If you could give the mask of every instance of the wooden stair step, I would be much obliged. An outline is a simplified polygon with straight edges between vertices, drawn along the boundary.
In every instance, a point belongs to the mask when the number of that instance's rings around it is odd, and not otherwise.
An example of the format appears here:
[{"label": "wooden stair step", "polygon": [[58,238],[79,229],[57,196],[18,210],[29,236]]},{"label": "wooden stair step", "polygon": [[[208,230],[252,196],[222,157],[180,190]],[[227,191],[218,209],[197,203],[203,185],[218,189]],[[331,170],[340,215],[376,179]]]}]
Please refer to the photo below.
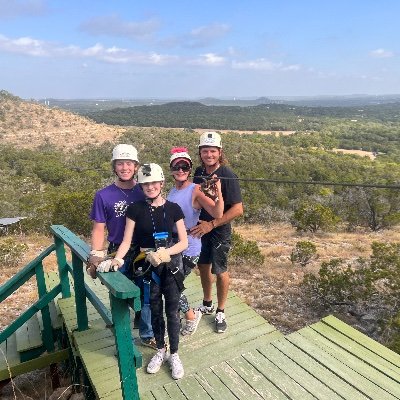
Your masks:
[{"label": "wooden stair step", "polygon": [[17,350],[17,345],[16,336],[17,335],[13,334],[5,341],[0,344],[0,376],[8,377],[7,372],[8,367],[20,363],[20,356]]},{"label": "wooden stair step", "polygon": [[43,345],[41,334],[41,330],[40,325],[37,314],[36,314],[20,327],[16,332],[17,351],[21,353],[28,350],[40,347]]}]

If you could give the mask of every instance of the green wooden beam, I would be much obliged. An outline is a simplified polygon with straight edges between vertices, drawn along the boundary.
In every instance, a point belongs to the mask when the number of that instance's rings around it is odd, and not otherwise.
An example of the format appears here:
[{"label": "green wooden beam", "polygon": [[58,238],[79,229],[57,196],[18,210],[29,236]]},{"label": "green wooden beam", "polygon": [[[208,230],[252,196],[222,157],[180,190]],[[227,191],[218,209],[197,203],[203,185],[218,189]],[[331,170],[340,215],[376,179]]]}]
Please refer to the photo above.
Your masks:
[{"label": "green wooden beam", "polygon": [[27,361],[23,363],[11,366],[7,368],[0,370],[0,381],[4,380],[26,373],[34,370],[43,368],[51,364],[57,363],[69,359],[69,348],[46,354],[33,360]]}]

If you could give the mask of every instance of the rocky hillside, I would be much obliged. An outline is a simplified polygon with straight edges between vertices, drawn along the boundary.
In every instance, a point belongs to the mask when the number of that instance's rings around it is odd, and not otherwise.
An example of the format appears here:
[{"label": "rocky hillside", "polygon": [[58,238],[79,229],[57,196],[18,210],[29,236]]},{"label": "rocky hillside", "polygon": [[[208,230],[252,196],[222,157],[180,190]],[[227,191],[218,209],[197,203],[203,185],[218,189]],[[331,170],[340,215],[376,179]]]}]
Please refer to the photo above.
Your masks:
[{"label": "rocky hillside", "polygon": [[113,127],[102,124],[98,124],[88,119],[63,110],[51,108],[32,102],[25,101],[4,91],[0,91],[0,139],[3,144],[7,143],[22,148],[33,148],[45,144],[51,144],[59,148],[68,149],[72,149],[82,144],[99,144],[108,140],[113,141],[125,131],[125,128]]}]

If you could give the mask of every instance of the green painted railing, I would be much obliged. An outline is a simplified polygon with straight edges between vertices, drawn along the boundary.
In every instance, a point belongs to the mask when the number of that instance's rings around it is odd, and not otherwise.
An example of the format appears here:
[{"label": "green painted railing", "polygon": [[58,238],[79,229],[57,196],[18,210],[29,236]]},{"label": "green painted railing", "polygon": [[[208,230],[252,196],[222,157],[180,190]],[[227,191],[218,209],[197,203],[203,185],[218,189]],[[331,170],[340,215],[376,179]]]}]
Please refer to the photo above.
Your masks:
[{"label": "green painted railing", "polygon": [[[42,314],[43,326],[43,340],[45,347],[48,352],[54,351],[54,340],[48,304],[59,294],[64,298],[71,297],[69,274],[73,276],[73,281],[76,307],[78,331],[83,331],[89,329],[86,299],[90,301],[110,328],[114,330],[118,359],[122,394],[124,400],[134,400],[139,399],[136,374],[136,368],[141,366],[141,355],[137,350],[133,342],[130,327],[130,306],[136,311],[140,311],[140,289],[119,272],[110,274],[98,273],[97,275],[100,280],[109,290],[111,312],[85,283],[83,265],[87,261],[89,253],[89,246],[81,239],[62,225],[52,225],[51,230],[54,237],[54,243],[8,281],[0,287],[0,304],[33,276],[36,276],[38,291],[38,300],[14,321],[0,333],[0,343],[4,342],[20,327],[40,310]],[[56,253],[60,283],[47,293],[42,260],[54,251]],[[71,257],[71,264],[67,260],[65,245],[70,249]]]},{"label": "green painted railing", "polygon": [[0,304],[33,276],[35,275],[38,289],[38,300],[24,312],[14,321],[0,333],[0,344],[8,339],[12,334],[39,311],[41,311],[43,323],[43,342],[45,347],[48,352],[54,351],[54,340],[49,308],[48,304],[61,292],[61,285],[57,285],[49,292],[47,292],[42,261],[51,253],[56,249],[54,244],[50,246],[31,262],[0,287]]},{"label": "green painted railing", "polygon": [[[140,310],[140,289],[119,272],[113,273],[97,273],[98,278],[109,290],[111,313],[97,296],[84,282],[83,264],[87,261],[89,253],[89,246],[82,240],[62,225],[54,225],[50,228],[54,236],[55,246],[59,270],[71,272],[73,277],[77,318],[77,331],[83,331],[89,329],[86,299],[91,302],[109,327],[113,327],[118,355],[120,378],[123,400],[134,400],[139,399],[136,372],[136,368],[141,366],[141,355],[136,349],[132,339],[130,324],[130,305],[136,311]],[[70,296],[68,274],[60,272],[61,288],[64,297]],[[71,250],[72,266],[66,261],[65,245]]]}]

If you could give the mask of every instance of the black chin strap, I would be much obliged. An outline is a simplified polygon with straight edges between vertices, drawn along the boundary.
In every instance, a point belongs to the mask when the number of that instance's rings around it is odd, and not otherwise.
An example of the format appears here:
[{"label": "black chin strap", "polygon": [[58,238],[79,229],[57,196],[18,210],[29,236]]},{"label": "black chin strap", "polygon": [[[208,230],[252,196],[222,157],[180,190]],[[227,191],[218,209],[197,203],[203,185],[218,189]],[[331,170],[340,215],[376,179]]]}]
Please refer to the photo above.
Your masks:
[{"label": "black chin strap", "polygon": [[146,197],[146,199],[145,199],[148,204],[152,204],[161,194],[161,189],[160,192],[153,198]]}]

